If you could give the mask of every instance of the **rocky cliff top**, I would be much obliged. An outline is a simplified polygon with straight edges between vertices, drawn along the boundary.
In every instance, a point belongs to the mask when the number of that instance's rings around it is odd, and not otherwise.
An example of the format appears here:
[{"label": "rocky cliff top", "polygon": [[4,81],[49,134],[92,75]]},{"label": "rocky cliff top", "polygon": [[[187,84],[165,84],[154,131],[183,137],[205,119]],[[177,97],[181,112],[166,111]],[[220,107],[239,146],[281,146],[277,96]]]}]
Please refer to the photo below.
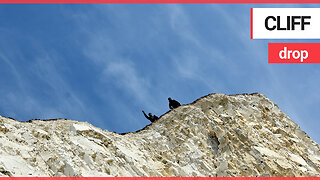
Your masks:
[{"label": "rocky cliff top", "polygon": [[139,131],[134,133],[118,134],[103,130],[88,123],[62,119],[50,120],[34,120],[27,122],[21,122],[0,116],[0,176],[214,176],[320,176],[320,146],[315,142],[295,123],[279,109],[277,105],[261,94],[246,94],[229,96],[221,94],[212,94],[201,98],[188,105],[181,106],[161,116],[159,120]]}]

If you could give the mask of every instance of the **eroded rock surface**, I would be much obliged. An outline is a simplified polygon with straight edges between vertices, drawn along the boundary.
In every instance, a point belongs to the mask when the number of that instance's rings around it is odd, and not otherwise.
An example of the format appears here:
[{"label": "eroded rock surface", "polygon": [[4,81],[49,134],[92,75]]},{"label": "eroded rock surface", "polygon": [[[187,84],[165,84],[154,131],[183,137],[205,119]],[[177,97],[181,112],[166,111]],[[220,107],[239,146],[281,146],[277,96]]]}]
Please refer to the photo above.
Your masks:
[{"label": "eroded rock surface", "polygon": [[261,94],[227,96],[222,94],[212,94],[201,98],[191,104],[182,106],[165,114],[157,121],[138,132],[122,135],[102,130],[88,123],[61,119],[48,121],[34,120],[30,122],[20,122],[0,116],[0,176],[214,176],[320,176],[320,146],[316,143],[279,109],[277,105]]}]

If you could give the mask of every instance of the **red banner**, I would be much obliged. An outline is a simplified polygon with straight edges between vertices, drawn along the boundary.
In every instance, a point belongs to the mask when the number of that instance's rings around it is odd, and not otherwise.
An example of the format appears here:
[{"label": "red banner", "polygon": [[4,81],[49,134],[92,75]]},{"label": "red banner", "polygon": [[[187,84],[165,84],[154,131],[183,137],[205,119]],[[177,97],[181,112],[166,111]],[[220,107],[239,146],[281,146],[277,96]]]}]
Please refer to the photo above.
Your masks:
[{"label": "red banner", "polygon": [[320,180],[320,177],[0,177],[0,180]]},{"label": "red banner", "polygon": [[272,3],[276,4],[285,3],[320,3],[320,1],[318,0],[0,0],[0,3],[5,4],[58,4],[56,3],[63,4],[89,4],[93,3],[97,4],[102,3],[111,3],[115,4],[126,3],[132,4],[145,3],[152,4],[171,3],[184,3],[193,4],[198,3],[196,4],[207,3],[237,3],[239,4],[244,3],[248,4],[249,3]]},{"label": "red banner", "polygon": [[269,63],[320,63],[320,43],[269,43],[268,46],[268,59]]}]

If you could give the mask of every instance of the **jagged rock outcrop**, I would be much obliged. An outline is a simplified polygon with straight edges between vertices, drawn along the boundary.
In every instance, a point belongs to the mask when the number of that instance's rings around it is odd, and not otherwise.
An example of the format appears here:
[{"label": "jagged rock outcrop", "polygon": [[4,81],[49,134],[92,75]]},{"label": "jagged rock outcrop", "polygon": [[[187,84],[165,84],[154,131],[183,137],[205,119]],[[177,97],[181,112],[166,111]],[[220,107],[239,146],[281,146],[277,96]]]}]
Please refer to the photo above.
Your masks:
[{"label": "jagged rock outcrop", "polygon": [[226,95],[220,94],[212,94],[201,98],[191,104],[182,106],[163,115],[157,121],[137,132],[122,135],[102,130],[88,123],[61,119],[44,121],[40,120],[33,120],[29,122],[20,122],[0,116],[0,176],[7,176],[214,176],[320,176],[320,146],[316,143],[279,109],[277,105],[261,94]]}]

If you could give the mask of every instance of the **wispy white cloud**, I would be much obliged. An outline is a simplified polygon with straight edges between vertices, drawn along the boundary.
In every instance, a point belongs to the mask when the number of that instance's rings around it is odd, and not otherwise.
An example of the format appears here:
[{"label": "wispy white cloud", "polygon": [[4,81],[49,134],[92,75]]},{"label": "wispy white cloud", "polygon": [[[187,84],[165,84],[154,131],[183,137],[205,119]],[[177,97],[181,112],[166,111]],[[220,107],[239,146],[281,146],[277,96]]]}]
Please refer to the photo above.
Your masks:
[{"label": "wispy white cloud", "polygon": [[[6,51],[0,52],[0,60],[6,64],[3,68],[7,68],[10,73],[6,76],[14,83],[7,87],[3,87],[4,90],[2,96],[1,106],[6,112],[8,116],[16,117],[20,120],[29,120],[27,119],[21,119],[21,117],[29,117],[29,119],[38,118],[46,119],[49,118],[78,118],[85,115],[88,110],[82,101],[74,91],[73,87],[65,79],[66,77],[58,71],[59,67],[57,66],[58,62],[63,61],[63,57],[48,52],[37,43],[36,39],[27,37],[25,37],[32,45],[34,50],[32,58],[26,59],[22,52],[23,50],[18,45],[6,47]],[[10,32],[10,36],[17,36],[12,32]],[[28,64],[23,67],[19,64]]]},{"label": "wispy white cloud", "polygon": [[136,66],[133,60],[127,58],[122,56],[112,45],[114,44],[113,40],[104,37],[104,32],[98,32],[93,35],[89,34],[91,41],[85,49],[84,53],[96,66],[100,71],[100,82],[110,84],[111,81],[112,85],[124,90],[126,94],[130,94],[134,98],[141,103],[148,104],[148,100],[147,100],[150,96],[150,80],[147,78],[148,77],[138,73]]},{"label": "wispy white cloud", "polygon": [[[59,73],[58,68],[62,68],[58,66],[57,66],[55,62],[57,62],[61,60],[58,56],[54,56],[47,54],[43,54],[40,56],[35,58],[34,63],[32,67],[32,71],[36,74],[37,77],[47,84],[54,94],[51,94],[51,96],[59,99],[59,107],[56,108],[58,109],[63,110],[67,109],[70,111],[85,112],[86,109],[84,103],[77,96],[74,92],[72,87],[66,81],[63,76]],[[65,99],[65,98],[67,94],[68,99]],[[77,106],[77,109],[73,108]],[[42,90],[46,91],[45,89]]]},{"label": "wispy white cloud", "polygon": [[150,84],[149,80],[145,77],[138,75],[137,71],[134,66],[134,65],[131,61],[128,61],[124,62],[112,62],[107,65],[103,72],[103,77],[106,77],[111,76],[115,84],[122,89],[128,94],[132,94],[132,96],[142,103],[147,104],[148,104],[148,100],[150,96],[149,93]]}]

